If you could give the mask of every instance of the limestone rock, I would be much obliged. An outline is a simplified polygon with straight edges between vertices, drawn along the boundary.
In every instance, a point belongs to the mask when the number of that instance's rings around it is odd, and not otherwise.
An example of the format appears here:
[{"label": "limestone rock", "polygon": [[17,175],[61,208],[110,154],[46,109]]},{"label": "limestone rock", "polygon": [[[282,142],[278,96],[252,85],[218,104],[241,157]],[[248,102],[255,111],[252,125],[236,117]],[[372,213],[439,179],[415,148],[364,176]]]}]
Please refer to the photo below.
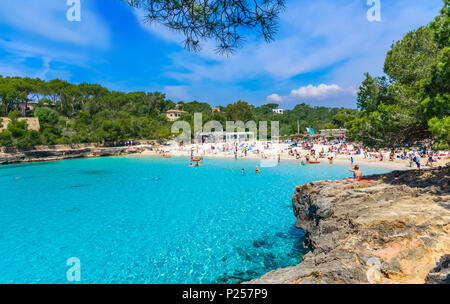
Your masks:
[{"label": "limestone rock", "polygon": [[430,271],[425,280],[426,285],[427,284],[450,284],[450,255],[446,255],[441,258],[441,259],[436,267]]},{"label": "limestone rock", "polygon": [[299,265],[273,271],[249,283],[425,283],[448,283],[449,277],[450,229],[450,167],[421,171],[395,171],[391,173],[366,177],[377,181],[372,184],[357,182],[340,184],[330,181],[320,181],[299,186],[295,189],[292,200],[293,210],[297,220],[297,226],[306,231],[305,245],[311,250]]},{"label": "limestone rock", "polygon": [[10,164],[26,162],[48,161],[66,159],[92,157],[94,151],[97,156],[114,156],[135,153],[141,152],[144,148],[136,147],[124,147],[95,147],[73,148],[68,147],[56,149],[38,149],[29,151],[6,153],[0,153],[0,165],[5,164]]}]

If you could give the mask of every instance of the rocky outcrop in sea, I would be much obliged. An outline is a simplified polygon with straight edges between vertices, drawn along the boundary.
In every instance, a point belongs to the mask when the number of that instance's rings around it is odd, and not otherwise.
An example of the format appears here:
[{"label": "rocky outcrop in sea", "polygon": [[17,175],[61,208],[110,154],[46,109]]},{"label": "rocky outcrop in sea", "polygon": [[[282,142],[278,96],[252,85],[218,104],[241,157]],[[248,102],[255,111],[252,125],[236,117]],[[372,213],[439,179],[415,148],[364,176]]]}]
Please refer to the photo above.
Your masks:
[{"label": "rocky outcrop in sea", "polygon": [[387,174],[366,177],[377,182],[370,184],[355,182],[341,184],[331,181],[322,181],[305,184],[296,188],[292,200],[294,212],[297,218],[296,226],[306,231],[305,245],[311,250],[299,265],[275,270],[247,283],[383,283],[449,283],[450,237],[450,165],[448,167],[421,171],[397,171]]},{"label": "rocky outcrop in sea", "polygon": [[145,149],[141,147],[125,147],[89,147],[71,148],[69,147],[65,148],[41,149],[26,151],[18,151],[7,153],[0,153],[0,165],[5,164],[11,164],[28,162],[49,161],[67,159],[80,158],[93,157],[95,151],[95,156],[99,157],[106,156],[114,156],[138,153]]}]

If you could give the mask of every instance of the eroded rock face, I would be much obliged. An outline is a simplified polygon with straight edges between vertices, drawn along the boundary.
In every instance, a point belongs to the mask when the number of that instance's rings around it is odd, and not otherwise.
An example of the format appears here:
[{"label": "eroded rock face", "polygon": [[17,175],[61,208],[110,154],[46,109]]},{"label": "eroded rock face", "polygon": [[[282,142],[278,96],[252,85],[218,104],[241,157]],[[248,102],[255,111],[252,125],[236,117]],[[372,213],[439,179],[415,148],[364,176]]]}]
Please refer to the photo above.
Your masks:
[{"label": "eroded rock face", "polygon": [[95,151],[97,156],[112,156],[128,154],[141,152],[144,148],[132,147],[104,147],[96,148],[91,148],[69,149],[47,150],[35,150],[22,152],[6,153],[0,153],[0,165],[5,164],[10,164],[26,162],[46,161],[66,159],[91,157]]},{"label": "eroded rock face", "polygon": [[443,256],[436,267],[430,271],[425,280],[426,285],[427,284],[450,284],[450,254],[446,254],[448,255]]},{"label": "eroded rock face", "polygon": [[448,282],[448,255],[450,251],[450,167],[443,168],[419,172],[415,171],[396,171],[388,174],[366,177],[377,181],[372,184],[357,182],[341,184],[330,181],[322,181],[306,184],[296,188],[292,200],[294,212],[298,220],[296,225],[306,231],[305,245],[312,249],[298,266],[275,270],[250,283],[424,283],[426,278],[428,283]]}]

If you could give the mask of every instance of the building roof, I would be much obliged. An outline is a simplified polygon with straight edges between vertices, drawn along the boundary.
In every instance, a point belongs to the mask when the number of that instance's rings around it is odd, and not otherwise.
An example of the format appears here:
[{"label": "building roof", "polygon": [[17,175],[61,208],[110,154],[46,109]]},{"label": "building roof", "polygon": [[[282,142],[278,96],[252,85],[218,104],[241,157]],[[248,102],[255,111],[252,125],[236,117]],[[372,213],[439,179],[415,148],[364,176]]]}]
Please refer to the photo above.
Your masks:
[{"label": "building roof", "polygon": [[170,110],[166,111],[166,113],[188,113],[186,111],[178,110]]},{"label": "building roof", "polygon": [[224,132],[218,131],[216,132],[201,132],[197,133],[198,135],[205,136],[210,136],[212,135],[217,136],[234,135],[252,135],[255,133],[253,132],[248,131],[242,132]]},{"label": "building roof", "polygon": [[[35,105],[39,104],[39,102],[33,101],[22,101],[24,102],[19,102],[19,105],[24,105],[26,104],[31,105],[31,104]],[[43,105],[47,105],[45,106],[49,105],[49,103],[48,102],[44,102]],[[55,104],[54,103],[50,103],[50,107],[51,106],[55,106]]]},{"label": "building roof", "polygon": [[321,131],[320,129],[320,134],[323,135],[331,135],[329,134],[336,135],[345,135],[348,130],[346,129],[322,129]]},{"label": "building roof", "polygon": [[19,102],[19,104],[38,104],[38,102],[34,101],[21,101],[23,102]]},{"label": "building roof", "polygon": [[302,138],[306,136],[305,134],[294,134],[289,137],[293,138]]}]

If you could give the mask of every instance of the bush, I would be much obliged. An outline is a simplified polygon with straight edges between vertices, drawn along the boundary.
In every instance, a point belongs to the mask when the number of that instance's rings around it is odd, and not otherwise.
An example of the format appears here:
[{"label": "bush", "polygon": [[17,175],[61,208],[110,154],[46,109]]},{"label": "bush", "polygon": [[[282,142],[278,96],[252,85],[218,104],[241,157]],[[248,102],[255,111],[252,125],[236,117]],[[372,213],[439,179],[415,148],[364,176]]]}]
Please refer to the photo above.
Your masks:
[{"label": "bush", "polygon": [[0,146],[5,147],[12,147],[13,145],[13,140],[12,135],[10,131],[6,130],[6,131],[0,133]]}]

